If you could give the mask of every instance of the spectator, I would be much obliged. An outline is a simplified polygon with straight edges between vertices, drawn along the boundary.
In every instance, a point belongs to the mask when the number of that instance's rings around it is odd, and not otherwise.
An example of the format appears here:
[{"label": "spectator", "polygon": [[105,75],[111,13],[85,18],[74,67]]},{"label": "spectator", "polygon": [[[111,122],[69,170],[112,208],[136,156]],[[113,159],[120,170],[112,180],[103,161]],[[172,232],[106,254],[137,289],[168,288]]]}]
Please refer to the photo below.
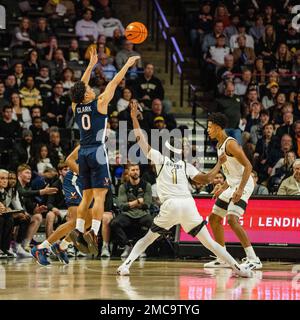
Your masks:
[{"label": "spectator", "polygon": [[245,16],[243,17],[244,19],[246,28],[248,29],[254,26],[255,24],[255,16],[256,10],[252,1],[247,8],[247,11]]},{"label": "spectator", "polygon": [[244,40],[244,47],[254,49],[254,41],[253,37],[248,34],[246,34],[246,28],[244,24],[242,23],[241,22],[238,26],[238,33],[230,37],[230,47],[233,52],[235,48],[236,49],[240,47],[239,38],[243,38]]},{"label": "spectator", "polygon": [[233,50],[234,63],[241,67],[247,66],[251,67],[254,63],[255,59],[255,53],[253,49],[254,48],[248,47],[246,45],[246,39],[245,35],[239,35],[237,38],[238,47]]},{"label": "spectator", "polygon": [[151,204],[152,198],[151,185],[140,179],[140,170],[139,165],[129,165],[129,181],[121,185],[119,189],[118,202],[122,213],[112,220],[111,225],[112,232],[118,240],[120,245],[125,246],[125,249],[121,256],[123,258],[128,256],[132,247],[131,248],[132,233],[130,239],[124,230],[129,227],[134,227],[136,233],[146,233],[152,224],[152,218],[149,209]]},{"label": "spectator", "polygon": [[5,87],[4,83],[0,80],[0,111],[2,114],[2,108],[7,105],[9,104],[8,97],[6,96]]},{"label": "spectator", "polygon": [[224,184],[225,180],[225,178],[222,172],[220,171],[214,178],[211,184],[208,184],[204,189],[207,193],[212,194],[214,194],[215,190]]},{"label": "spectator", "polygon": [[[290,103],[286,103],[286,97],[284,93],[278,93],[275,99],[276,104],[268,109],[270,112],[271,117],[272,121],[275,125],[276,128],[281,124],[283,123],[283,111],[284,107],[290,105]],[[289,110],[289,112],[293,112],[291,111],[293,110]],[[291,109],[292,109],[292,105],[291,104]]]},{"label": "spectator", "polygon": [[275,24],[275,19],[274,15],[275,11],[273,7],[271,6],[273,5],[267,4],[264,9],[264,20],[266,24],[276,25]]},{"label": "spectator", "polygon": [[250,140],[253,145],[256,145],[258,140],[262,138],[263,136],[263,127],[267,124],[268,124],[270,120],[270,116],[268,110],[261,110],[260,114],[259,121],[257,124],[252,126],[250,132]]},{"label": "spectator", "polygon": [[49,45],[49,44],[48,40],[51,35],[52,37],[52,32],[50,28],[48,26],[46,18],[42,17],[39,17],[37,21],[37,26],[34,31],[32,37],[36,44],[36,47],[39,53],[43,56],[45,56],[45,50]]},{"label": "spectator", "polygon": [[92,20],[93,13],[91,9],[86,9],[83,14],[83,19],[80,20],[76,22],[76,27],[75,25],[76,32],[76,36],[79,37],[79,40],[84,41],[88,41],[93,42],[97,40],[99,34],[99,30],[96,23]]},{"label": "spectator", "polygon": [[[218,21],[218,20],[214,22],[214,26],[213,31],[214,32],[206,34],[203,39],[202,48],[202,53],[205,54],[207,53],[210,47],[215,46],[216,42],[216,40],[219,36],[223,34],[224,30],[224,26],[222,21]],[[226,46],[228,43],[228,39],[226,39]]]},{"label": "spectator", "polygon": [[33,139],[32,133],[30,130],[26,129],[22,131],[22,140],[14,145],[12,156],[11,170],[16,170],[18,165],[23,164],[28,164],[30,160],[34,153],[34,149],[32,141]]},{"label": "spectator", "polygon": [[41,66],[40,71],[39,69],[39,74],[35,79],[37,88],[38,88],[40,92],[43,99],[45,99],[51,96],[52,94],[53,81],[50,79],[49,74],[49,68],[46,66]]},{"label": "spectator", "polygon": [[152,102],[151,111],[147,113],[145,113],[145,118],[146,122],[152,125],[152,128],[154,128],[154,119],[159,116],[161,116],[164,118],[166,125],[167,129],[171,131],[177,127],[177,124],[174,115],[169,113],[169,114],[163,112],[163,107],[162,103],[160,99],[154,99]]},{"label": "spectator", "polygon": [[63,84],[61,82],[57,82],[54,87],[53,92],[53,96],[47,99],[45,105],[44,112],[46,116],[45,120],[49,126],[49,127],[53,126],[57,126],[61,128],[65,128],[65,120],[67,111],[69,106],[70,106],[71,102],[69,97],[63,94],[64,92]]},{"label": "spectator", "polygon": [[289,49],[292,53],[294,53],[300,49],[300,45],[299,32],[297,34],[297,31],[293,26],[291,23],[288,26],[288,32],[285,37],[285,39],[284,39]]},{"label": "spectator", "polygon": [[123,36],[121,31],[119,28],[115,28],[113,32],[113,37],[107,39],[107,47],[109,48],[111,55],[115,57],[118,51],[119,52],[122,48],[122,47],[124,40],[124,36]]},{"label": "spectator", "polygon": [[281,43],[278,47],[277,51],[275,55],[275,66],[278,72],[280,77],[279,84],[282,89],[283,86],[288,87],[291,85],[291,78],[290,76],[292,68],[292,57],[290,52],[286,44],[285,43]]},{"label": "spectator", "polygon": [[222,113],[226,115],[229,120],[227,126],[226,133],[231,136],[235,138],[241,145],[242,142],[241,135],[241,131],[239,127],[242,116],[241,107],[241,102],[239,98],[234,95],[235,87],[232,82],[228,82],[225,87],[224,95],[216,100],[217,104],[217,110]]},{"label": "spectator", "polygon": [[263,36],[265,32],[265,30],[263,18],[261,15],[257,15],[255,19],[255,25],[253,26],[249,29],[249,35],[253,37],[254,41],[255,46],[256,45],[260,42],[259,41]]},{"label": "spectator", "polygon": [[15,28],[12,36],[12,40],[10,46],[11,47],[28,47],[33,47],[36,45],[32,38],[31,33],[31,24],[29,18],[25,17],[23,17],[21,21],[19,26]]},{"label": "spectator", "polygon": [[127,109],[130,101],[133,97],[133,93],[131,89],[126,87],[122,90],[122,97],[118,100],[117,105],[117,109],[118,113],[119,113],[124,110]]},{"label": "spectator", "polygon": [[162,116],[158,116],[154,118],[154,122],[153,127],[155,129],[161,130],[166,128],[166,125],[165,120]]},{"label": "spectator", "polygon": [[38,172],[38,174],[42,175],[47,168],[53,168],[53,166],[49,157],[49,153],[47,145],[43,144],[41,144],[38,149],[35,156],[31,161],[31,163],[30,165],[33,170]]},{"label": "spectator", "polygon": [[64,54],[62,49],[58,49],[54,51],[53,67],[51,70],[52,78],[56,80],[58,80],[61,78],[63,70],[68,67]]},{"label": "spectator", "polygon": [[241,71],[239,67],[234,64],[234,59],[233,55],[229,54],[224,57],[224,66],[220,68],[217,72],[217,83],[220,84],[224,79],[224,75],[225,77],[226,73],[231,73],[233,76],[233,78],[235,74],[239,74]]},{"label": "spectator", "polygon": [[19,91],[17,85],[16,78],[14,74],[8,74],[8,75],[5,80],[5,90],[6,98],[8,98],[12,95],[11,94]]},{"label": "spectator", "polygon": [[32,239],[38,230],[43,218],[42,214],[47,212],[47,207],[38,203],[36,197],[47,195],[55,194],[58,190],[55,188],[51,188],[47,187],[43,189],[39,190],[34,190],[30,187],[30,183],[32,175],[31,168],[27,165],[19,165],[17,172],[18,178],[17,186],[17,190],[19,194],[22,207],[31,215],[31,221],[26,239],[24,241],[24,247],[26,251],[31,251],[29,246]]},{"label": "spectator", "polygon": [[258,125],[260,121],[260,113],[262,109],[262,106],[260,102],[256,101],[257,102],[252,102],[250,106],[250,113],[246,118],[246,124],[245,131],[250,133],[252,126],[257,125]]},{"label": "spectator", "polygon": [[164,90],[161,82],[158,78],[154,76],[154,65],[150,63],[146,63],[144,70],[144,73],[140,75],[136,81],[134,86],[136,95],[137,95],[137,99],[142,101],[146,106],[150,107],[151,103],[154,99],[158,99],[163,100],[164,98]]},{"label": "spectator", "polygon": [[[242,73],[242,79],[236,78],[234,82],[235,84],[235,95],[240,96],[244,96],[248,90],[249,85],[252,83],[252,74],[251,70],[245,68]],[[257,90],[255,89],[254,89],[255,91]]]},{"label": "spectator", "polygon": [[44,7],[43,11],[51,20],[52,24],[56,25],[58,21],[64,19],[62,18],[67,18],[71,20],[73,20],[75,16],[75,8],[73,2],[70,0],[60,0],[59,2],[55,0],[48,0],[48,1]]},{"label": "spectator", "polygon": [[284,180],[283,181],[280,186],[277,194],[280,195],[300,195],[300,159],[298,159],[294,162],[293,167],[293,175],[290,177]]},{"label": "spectator", "polygon": [[286,16],[283,14],[282,14],[278,16],[277,22],[275,26],[276,33],[278,36],[279,43],[280,42],[285,42],[285,40],[287,33],[287,24],[286,26],[287,21]]},{"label": "spectator", "polygon": [[296,95],[294,105],[293,112],[296,120],[300,120],[300,91],[298,91],[298,93]]},{"label": "spectator", "polygon": [[[85,53],[85,58],[86,60],[90,60],[90,56],[91,52],[94,48],[97,50],[99,58],[100,56],[100,54],[105,54],[109,57],[111,53],[109,48],[106,45],[106,36],[100,33],[97,39],[97,43],[93,43],[89,45]],[[104,50],[103,52],[101,51]]]},{"label": "spectator", "polygon": [[49,142],[49,138],[48,134],[43,128],[43,123],[41,117],[40,117],[37,116],[32,118],[32,124],[29,128],[33,134],[33,144],[36,145],[43,144],[41,143],[46,144]]},{"label": "spectator", "polygon": [[63,70],[62,79],[62,84],[64,92],[64,95],[69,94],[69,90],[74,86],[75,82],[75,77],[74,70],[70,68],[66,68]]},{"label": "spectator", "polygon": [[[41,108],[37,106],[35,106],[30,109],[31,121],[31,122],[26,124],[25,126],[28,130],[31,126],[34,118],[42,118],[41,112]],[[45,131],[47,131],[49,128],[48,124],[44,121],[42,121],[42,129]]]},{"label": "spectator", "polygon": [[[139,55],[140,57],[140,54],[133,49],[133,45],[130,41],[126,40],[124,40],[123,45],[123,49],[117,53],[115,61],[116,63],[117,69],[120,70],[125,64],[129,57]],[[140,58],[138,61],[138,67],[142,68],[142,63]]]},{"label": "spectator", "polygon": [[88,9],[95,13],[95,8],[92,4],[90,0],[80,0],[82,1],[77,1],[76,8],[76,15],[78,16],[82,16],[85,10]]},{"label": "spectator", "polygon": [[23,107],[21,101],[19,94],[15,93],[14,92],[11,96],[11,105],[13,109],[13,112],[12,119],[18,121],[22,128],[24,128],[29,124],[31,124],[31,117],[28,109]]},{"label": "spectator", "polygon": [[258,84],[259,88],[260,87],[266,84],[266,81],[267,75],[264,63],[264,60],[262,56],[258,56],[255,61],[254,65],[253,76],[253,81]]},{"label": "spectator", "polygon": [[46,51],[45,57],[47,61],[52,61],[53,59],[54,52],[58,49],[58,42],[56,37],[55,36],[51,36],[49,39],[49,45]]},{"label": "spectator", "polygon": [[215,10],[214,19],[216,21],[222,21],[223,23],[224,28],[228,27],[230,25],[230,21],[229,14],[227,7],[223,4],[218,4],[218,5]]},{"label": "spectator", "polygon": [[33,77],[37,76],[39,69],[38,54],[37,50],[34,49],[29,51],[27,59],[25,60],[23,64],[25,71],[26,74],[28,75],[35,76]]},{"label": "spectator", "polygon": [[66,158],[66,154],[68,153],[62,145],[61,140],[61,136],[58,128],[52,128],[50,130],[50,136],[49,153],[51,157],[54,167],[57,167],[60,162],[64,162]]},{"label": "spectator", "polygon": [[279,89],[279,87],[278,83],[274,82],[271,83],[267,85],[267,89],[269,89],[269,90],[266,95],[262,98],[262,103],[264,108],[267,109],[268,109],[274,106],[276,102],[276,97],[278,93]]},{"label": "spectator", "polygon": [[82,60],[78,42],[77,39],[73,38],[75,39],[71,39],[70,43],[70,47],[68,51],[68,61],[78,61]]},{"label": "spectator", "polygon": [[95,10],[95,21],[97,21],[103,17],[104,16],[104,12],[106,8],[110,8],[111,4],[111,1],[109,0],[95,0],[93,3]]},{"label": "spectator", "polygon": [[254,189],[252,193],[252,196],[261,195],[268,195],[269,193],[268,189],[264,186],[260,184],[256,183],[258,182],[258,177],[257,172],[253,170],[251,173],[252,179],[253,177],[254,185]]},{"label": "spectator", "polygon": [[19,90],[24,84],[24,67],[22,63],[16,63],[14,66],[13,71],[14,69],[14,75],[16,79],[16,86]]},{"label": "spectator", "polygon": [[238,34],[238,26],[240,23],[240,19],[239,15],[235,14],[234,14],[230,16],[230,18],[231,22],[229,26],[225,27],[224,32],[224,34],[228,40],[229,38],[230,40],[231,36]]},{"label": "spectator", "polygon": [[12,144],[14,139],[22,137],[21,136],[21,128],[19,123],[15,120],[13,120],[13,108],[10,106],[4,106],[2,110],[2,118],[0,121],[0,137],[6,139],[7,139],[8,145],[7,144],[8,149],[11,149],[13,145]]},{"label": "spectator", "polygon": [[124,33],[124,28],[120,20],[113,17],[112,14],[112,10],[108,7],[104,9],[104,17],[99,20],[97,24],[98,27],[101,34],[103,34],[107,37],[112,39],[113,35],[114,29],[118,28],[120,29],[122,34]]},{"label": "spectator", "polygon": [[299,159],[300,157],[300,120],[296,120],[298,121],[295,121],[294,126],[294,149],[296,150],[296,154]]},{"label": "spectator", "polygon": [[35,85],[35,81],[33,76],[27,76],[26,80],[25,85],[20,91],[21,102],[23,107],[32,108],[30,107],[37,106],[43,106],[43,103],[42,98],[40,92],[36,87]]},{"label": "spectator", "polygon": [[277,129],[276,134],[280,140],[284,134],[287,134],[291,136],[294,136],[293,121],[293,115],[291,112],[287,112],[283,114],[283,124]]},{"label": "spectator", "polygon": [[300,86],[300,52],[299,52],[295,54],[293,58],[292,72],[293,74],[293,87],[299,88]]},{"label": "spectator", "polygon": [[95,67],[95,68],[99,68],[106,82],[108,82],[113,79],[116,74],[117,74],[117,70],[114,65],[109,62],[109,59],[107,55],[105,54],[101,54],[100,57],[100,61]]}]

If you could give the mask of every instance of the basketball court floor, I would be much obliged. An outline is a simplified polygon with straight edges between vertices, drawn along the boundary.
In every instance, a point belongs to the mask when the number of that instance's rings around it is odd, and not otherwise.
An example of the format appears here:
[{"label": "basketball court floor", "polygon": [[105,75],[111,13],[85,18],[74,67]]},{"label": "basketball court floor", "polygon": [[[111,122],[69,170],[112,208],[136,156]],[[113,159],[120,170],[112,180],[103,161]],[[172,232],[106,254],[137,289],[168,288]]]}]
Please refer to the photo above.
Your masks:
[{"label": "basketball court floor", "polygon": [[139,260],[133,265],[130,277],[122,277],[115,274],[116,269],[121,260],[89,260],[82,258],[75,260],[71,260],[69,265],[65,266],[56,261],[49,267],[42,267],[32,260],[22,261],[0,261],[0,300],[9,299],[41,300],[46,299],[76,299],[123,299],[146,300],[155,299],[162,300],[166,299],[189,300],[300,300],[300,265],[292,264],[285,262],[265,262],[263,270],[255,272],[254,278],[248,279],[233,277],[230,269],[203,269],[203,263],[196,261],[185,261],[181,260],[169,261],[159,261]]}]

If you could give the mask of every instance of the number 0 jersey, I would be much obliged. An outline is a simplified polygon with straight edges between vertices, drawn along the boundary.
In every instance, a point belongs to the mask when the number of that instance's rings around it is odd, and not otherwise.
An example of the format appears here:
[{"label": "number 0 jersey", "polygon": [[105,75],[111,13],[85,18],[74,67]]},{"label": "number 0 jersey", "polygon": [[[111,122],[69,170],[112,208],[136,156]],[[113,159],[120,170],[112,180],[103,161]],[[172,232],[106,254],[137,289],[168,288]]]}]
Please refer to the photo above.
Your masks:
[{"label": "number 0 jersey", "polygon": [[156,178],[157,184],[157,193],[162,203],[163,202],[172,198],[192,198],[189,182],[188,178],[194,178],[199,172],[194,166],[181,160],[176,162],[173,161],[156,150],[152,149],[151,148],[147,156],[155,165],[158,177]]},{"label": "number 0 jersey", "polygon": [[75,121],[79,128],[80,132],[80,143],[81,147],[95,146],[100,145],[105,143],[105,134],[107,122],[107,115],[102,114],[98,112],[97,106],[98,100],[96,99],[87,104],[77,104],[75,108]]}]

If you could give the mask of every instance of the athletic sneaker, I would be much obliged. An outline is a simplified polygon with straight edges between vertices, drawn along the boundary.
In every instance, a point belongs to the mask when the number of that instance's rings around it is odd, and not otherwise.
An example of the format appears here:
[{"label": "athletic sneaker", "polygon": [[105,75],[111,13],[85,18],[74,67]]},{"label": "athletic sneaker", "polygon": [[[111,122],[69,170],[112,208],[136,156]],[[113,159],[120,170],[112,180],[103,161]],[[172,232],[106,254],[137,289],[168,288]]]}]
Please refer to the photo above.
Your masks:
[{"label": "athletic sneaker", "polygon": [[98,240],[97,235],[93,232],[95,231],[91,230],[87,232],[82,236],[88,245],[89,253],[95,255],[96,257],[99,253],[98,246]]},{"label": "athletic sneaker", "polygon": [[245,278],[251,278],[253,277],[253,273],[251,269],[245,266],[241,265],[235,265],[235,268],[232,270],[239,276]]},{"label": "athletic sneaker", "polygon": [[101,253],[101,257],[105,257],[109,258],[110,257],[110,253],[109,250],[108,245],[106,245],[102,247]]},{"label": "athletic sneaker", "polygon": [[76,255],[76,248],[71,244],[70,244],[67,249],[67,253],[69,257],[75,257]]},{"label": "athletic sneaker", "polygon": [[32,258],[32,255],[23,248],[21,244],[18,244],[16,249],[16,253],[18,258]]},{"label": "athletic sneaker", "polygon": [[141,259],[143,259],[147,257],[147,254],[144,252],[143,251],[139,257]]},{"label": "athletic sneaker", "polygon": [[7,258],[15,258],[18,256],[12,251],[11,247],[8,251],[7,249],[4,253],[7,255]]},{"label": "athletic sneaker", "polygon": [[126,245],[124,250],[122,254],[121,253],[121,258],[127,258],[129,255],[132,249],[132,246]]},{"label": "athletic sneaker", "polygon": [[129,268],[126,266],[120,265],[122,266],[119,266],[117,270],[117,274],[122,276],[126,276],[130,274]]},{"label": "athletic sneaker", "polygon": [[5,254],[0,248],[0,259],[2,259],[7,258],[7,254]]},{"label": "athletic sneaker", "polygon": [[242,263],[241,265],[246,267],[250,269],[251,270],[257,270],[262,268],[262,264],[259,258],[260,257],[256,257],[256,259],[250,259],[247,257],[242,259]]},{"label": "athletic sneaker", "polygon": [[83,236],[83,233],[82,233],[76,229],[75,229],[70,233],[70,237],[75,247],[80,251],[87,254],[89,253],[88,245]]},{"label": "athletic sneaker", "polygon": [[229,264],[223,261],[218,258],[217,258],[214,260],[204,264],[204,268],[231,268]]},{"label": "athletic sneaker", "polygon": [[47,259],[47,250],[46,248],[40,249],[39,250],[36,246],[32,248],[31,251],[32,256],[34,257],[38,264],[40,264],[42,266],[46,266],[50,265],[50,263]]},{"label": "athletic sneaker", "polygon": [[50,248],[51,253],[57,257],[60,261],[61,262],[65,264],[69,264],[69,259],[66,251],[61,249],[58,243],[54,243]]}]

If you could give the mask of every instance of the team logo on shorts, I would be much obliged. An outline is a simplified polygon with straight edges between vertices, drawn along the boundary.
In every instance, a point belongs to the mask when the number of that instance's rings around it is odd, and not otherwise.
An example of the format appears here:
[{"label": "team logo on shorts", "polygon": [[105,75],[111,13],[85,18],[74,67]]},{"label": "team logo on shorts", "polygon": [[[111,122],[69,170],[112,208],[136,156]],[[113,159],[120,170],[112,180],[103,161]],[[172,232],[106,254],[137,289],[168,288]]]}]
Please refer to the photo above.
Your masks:
[{"label": "team logo on shorts", "polygon": [[78,196],[76,192],[71,192],[71,194],[70,199],[75,200],[73,199],[78,199]]},{"label": "team logo on shorts", "polygon": [[105,177],[104,180],[103,185],[106,186],[110,186],[111,184],[111,182],[109,178]]}]

